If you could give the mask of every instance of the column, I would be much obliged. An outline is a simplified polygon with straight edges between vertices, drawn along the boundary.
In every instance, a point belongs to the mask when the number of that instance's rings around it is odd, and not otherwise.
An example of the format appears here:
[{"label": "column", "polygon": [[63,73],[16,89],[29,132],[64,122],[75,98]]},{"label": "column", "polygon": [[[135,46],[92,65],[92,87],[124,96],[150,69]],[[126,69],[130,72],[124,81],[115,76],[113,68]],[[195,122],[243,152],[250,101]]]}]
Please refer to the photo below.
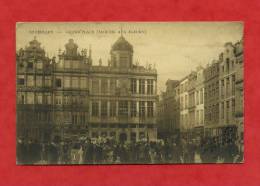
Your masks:
[{"label": "column", "polygon": [[145,118],[147,118],[147,101],[145,101]]},{"label": "column", "polygon": [[101,100],[98,101],[99,105],[98,104],[99,108],[98,107],[99,110],[98,111],[99,115],[98,113],[99,117],[101,117]]},{"label": "column", "polygon": [[89,114],[91,118],[92,115],[92,100],[90,100],[89,103]]},{"label": "column", "polygon": [[156,80],[154,78],[153,83],[153,95],[156,95],[157,91],[156,90],[157,86],[156,88]]},{"label": "column", "polygon": [[145,92],[143,93],[147,94],[147,79],[145,79]]},{"label": "column", "polygon": [[109,118],[110,116],[110,99],[107,103],[107,110],[108,108],[107,112]]},{"label": "column", "polygon": [[108,84],[108,88],[107,92],[110,96],[111,93],[110,86],[110,80],[109,78],[107,82]]},{"label": "column", "polygon": [[116,101],[116,117],[118,117],[118,111],[119,105],[118,101]]},{"label": "column", "polygon": [[130,119],[131,115],[131,101],[128,101],[128,116]]},{"label": "column", "polygon": [[153,105],[153,116],[155,119],[156,115],[156,102],[154,100]]},{"label": "column", "polygon": [[92,94],[92,79],[90,77],[89,82],[89,93]]},{"label": "column", "polygon": [[139,79],[136,79],[136,87],[137,85],[136,89],[136,93],[139,94]]},{"label": "column", "polygon": [[99,77],[99,89],[98,93],[101,94],[101,79]]},{"label": "column", "polygon": [[137,114],[137,117],[139,117],[139,101],[136,101],[136,105],[137,109],[136,107]]}]

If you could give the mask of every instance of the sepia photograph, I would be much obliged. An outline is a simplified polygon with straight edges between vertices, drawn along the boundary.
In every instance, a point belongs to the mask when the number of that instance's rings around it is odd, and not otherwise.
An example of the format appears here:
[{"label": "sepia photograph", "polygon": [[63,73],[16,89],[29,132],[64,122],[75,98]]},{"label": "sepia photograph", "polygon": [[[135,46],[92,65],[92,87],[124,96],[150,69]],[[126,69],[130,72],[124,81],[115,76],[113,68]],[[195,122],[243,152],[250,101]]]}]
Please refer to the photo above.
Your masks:
[{"label": "sepia photograph", "polygon": [[93,165],[116,164],[201,164],[244,163],[244,95],[243,22],[38,22],[16,22],[16,165]]}]

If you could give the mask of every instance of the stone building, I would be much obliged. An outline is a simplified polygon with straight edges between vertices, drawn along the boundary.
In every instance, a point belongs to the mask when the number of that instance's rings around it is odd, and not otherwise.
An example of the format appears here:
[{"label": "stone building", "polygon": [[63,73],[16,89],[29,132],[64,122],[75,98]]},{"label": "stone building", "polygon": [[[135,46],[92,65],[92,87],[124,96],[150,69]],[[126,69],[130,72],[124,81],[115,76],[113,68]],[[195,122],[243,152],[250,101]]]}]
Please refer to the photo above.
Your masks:
[{"label": "stone building", "polygon": [[238,42],[234,45],[235,49],[236,63],[236,73],[235,92],[235,98],[236,102],[235,111],[235,117],[236,123],[238,127],[238,136],[243,139],[244,129],[244,75],[243,71],[244,71],[243,52],[243,40],[239,42]]},{"label": "stone building", "polygon": [[152,140],[157,138],[156,120],[157,84],[157,71],[150,66],[146,68],[145,67],[133,64],[133,47],[122,35],[113,45],[110,52],[111,56],[107,66],[103,66],[101,59],[98,66],[92,65],[91,50],[84,49],[79,53],[77,44],[71,39],[65,46],[65,52],[59,51],[58,58],[49,59],[45,53],[39,42],[35,39],[29,43],[29,47],[22,49],[17,52],[17,135],[22,138],[42,140],[73,138],[78,138],[82,136],[96,137],[103,136],[112,137],[122,141],[138,140],[144,138]]},{"label": "stone building", "polygon": [[234,140],[236,136],[237,132],[237,129],[235,117],[235,93],[236,87],[235,89],[236,81],[236,58],[235,54],[234,45],[231,43],[226,43],[225,46],[224,52],[221,54],[219,66],[219,81],[220,97],[219,101],[220,107],[219,111],[220,115],[220,123],[219,130],[223,139],[223,140],[227,141]]},{"label": "stone building", "polygon": [[70,138],[77,137],[80,135],[86,135],[88,128],[88,122],[87,120],[89,116],[88,111],[88,103],[89,105],[88,96],[89,91],[88,88],[88,83],[89,69],[91,62],[91,50],[89,51],[90,56],[87,56],[87,50],[85,49],[78,53],[78,47],[76,43],[71,39],[65,46],[65,51],[63,52],[59,51],[58,59],[53,63],[52,83],[52,94],[53,98],[52,103],[53,124],[52,136],[58,136],[58,138]]},{"label": "stone building", "polygon": [[191,139],[193,137],[192,132],[193,134],[193,130],[196,124],[196,120],[195,116],[196,110],[196,99],[195,101],[196,87],[197,75],[195,71],[192,71],[188,76],[188,124],[189,134],[188,134]]},{"label": "stone building", "polygon": [[205,135],[208,136],[214,136],[218,135],[218,133],[217,129],[219,126],[219,61],[213,59],[212,63],[207,65],[204,71],[205,81],[204,80],[205,92],[204,97],[205,127]]},{"label": "stone building", "polygon": [[204,85],[205,77],[204,73],[204,69],[202,66],[198,66],[196,69],[197,79],[196,78],[195,91],[195,100],[196,104],[195,113],[195,122],[194,131],[197,136],[199,135],[202,136],[204,132],[204,94],[205,87]]},{"label": "stone building", "polygon": [[189,106],[188,99],[189,94],[188,92],[188,88],[189,76],[187,76],[180,80],[180,86],[179,84],[180,90],[179,98],[180,100],[180,132],[185,138],[185,136],[187,137],[191,130],[191,127],[189,125],[189,115],[188,104]]},{"label": "stone building", "polygon": [[175,139],[179,137],[180,129],[180,111],[179,90],[179,81],[177,80],[172,80],[168,79],[166,83],[166,91],[162,92],[160,100],[158,104],[158,112],[157,116],[158,130],[158,138],[164,139],[172,137],[176,138]]},{"label": "stone building", "polygon": [[146,68],[145,67],[133,64],[133,47],[122,35],[112,46],[110,53],[111,57],[108,66],[103,66],[101,60],[99,66],[91,66],[89,70],[89,103],[89,110],[90,116],[89,120],[90,128],[89,128],[91,137],[104,136],[114,137],[118,140],[122,141],[139,140],[143,138],[151,140],[157,139],[156,118],[156,103],[158,99],[157,94],[157,74],[156,70],[150,67]]},{"label": "stone building", "polygon": [[193,138],[200,136],[202,136],[204,132],[204,72],[204,68],[200,66],[198,66],[195,71],[192,71],[188,77],[188,94],[189,94],[188,98],[188,102],[189,102],[188,106],[189,114],[188,112],[189,124],[189,128],[191,129],[190,133],[190,137]]},{"label": "stone building", "polygon": [[34,38],[34,40],[30,41],[28,46],[23,49],[19,50],[16,55],[16,86],[17,104],[16,108],[17,114],[17,137],[19,137],[31,139],[46,140],[50,138],[52,116],[52,74],[53,70],[51,60],[47,57],[45,52],[40,43]]}]

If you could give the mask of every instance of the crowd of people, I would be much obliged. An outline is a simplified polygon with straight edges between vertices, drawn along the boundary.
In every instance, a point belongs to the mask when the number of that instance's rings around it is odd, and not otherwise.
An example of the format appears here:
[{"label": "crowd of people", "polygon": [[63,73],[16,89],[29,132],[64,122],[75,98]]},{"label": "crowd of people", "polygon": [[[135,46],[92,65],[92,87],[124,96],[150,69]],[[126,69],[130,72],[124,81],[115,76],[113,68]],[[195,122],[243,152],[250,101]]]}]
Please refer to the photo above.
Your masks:
[{"label": "crowd of people", "polygon": [[118,142],[112,139],[103,138],[101,139],[92,139],[88,138],[84,140],[51,142],[49,143],[41,143],[31,140],[26,141],[21,139],[18,140],[17,145],[17,162],[20,164],[145,164],[182,163],[226,163],[243,162],[243,140],[230,141],[219,143],[216,138],[206,138],[198,140],[187,140],[183,139],[175,140],[163,140],[151,141],[143,140],[135,142]]}]

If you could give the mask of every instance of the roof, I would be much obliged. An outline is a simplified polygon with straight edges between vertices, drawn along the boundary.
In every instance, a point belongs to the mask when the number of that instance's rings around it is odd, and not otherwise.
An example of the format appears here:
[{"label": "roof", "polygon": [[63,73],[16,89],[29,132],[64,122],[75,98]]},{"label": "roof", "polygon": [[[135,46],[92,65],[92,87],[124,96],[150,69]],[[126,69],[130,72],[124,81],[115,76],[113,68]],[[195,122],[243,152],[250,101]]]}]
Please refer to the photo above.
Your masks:
[{"label": "roof", "polygon": [[113,44],[111,50],[113,51],[117,50],[122,51],[129,51],[133,52],[133,46],[122,36],[120,36],[117,41]]}]

